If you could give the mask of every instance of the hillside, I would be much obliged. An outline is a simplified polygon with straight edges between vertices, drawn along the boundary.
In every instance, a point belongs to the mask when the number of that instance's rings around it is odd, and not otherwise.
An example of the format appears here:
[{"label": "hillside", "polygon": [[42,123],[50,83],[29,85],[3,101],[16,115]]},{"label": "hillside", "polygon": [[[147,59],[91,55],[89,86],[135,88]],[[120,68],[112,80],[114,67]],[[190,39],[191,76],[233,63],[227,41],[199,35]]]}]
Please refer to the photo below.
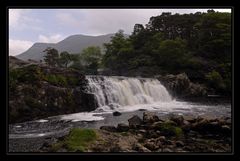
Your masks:
[{"label": "hillside", "polygon": [[85,48],[91,46],[99,46],[102,48],[103,48],[103,44],[106,43],[110,42],[111,37],[115,34],[109,34],[105,35],[95,36],[77,35],[74,35],[70,36],[63,40],[57,43],[36,43],[26,51],[16,56],[18,58],[23,60],[27,60],[30,59],[39,61],[41,58],[42,60],[45,53],[43,52],[47,47],[51,47],[56,49],[60,52],[66,51],[70,53],[79,53]]}]

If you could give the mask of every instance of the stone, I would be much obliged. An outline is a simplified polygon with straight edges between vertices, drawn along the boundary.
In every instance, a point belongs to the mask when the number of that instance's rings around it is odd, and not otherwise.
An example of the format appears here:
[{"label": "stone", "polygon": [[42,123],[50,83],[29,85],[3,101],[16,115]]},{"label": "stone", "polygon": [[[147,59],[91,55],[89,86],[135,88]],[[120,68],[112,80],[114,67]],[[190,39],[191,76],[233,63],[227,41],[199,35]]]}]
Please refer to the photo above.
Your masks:
[{"label": "stone", "polygon": [[114,113],[113,111],[113,116],[120,116],[122,114],[120,112],[116,111]]},{"label": "stone", "polygon": [[137,132],[144,134],[147,132],[147,131],[143,129],[142,129]]},{"label": "stone", "polygon": [[139,152],[151,152],[151,150],[150,150],[139,143],[135,143],[137,144],[133,145],[133,150],[135,150]]},{"label": "stone", "polygon": [[178,126],[182,125],[184,120],[183,116],[174,115],[170,117],[170,120],[174,121]]},{"label": "stone", "polygon": [[176,141],[175,143],[177,147],[183,147],[184,145],[185,144],[181,141]]},{"label": "stone", "polygon": [[166,137],[165,136],[161,136],[157,138],[159,141],[164,142],[166,141]]},{"label": "stone", "polygon": [[113,126],[101,126],[100,129],[103,130],[111,132],[117,132],[117,128]]},{"label": "stone", "polygon": [[160,129],[163,122],[164,121],[156,121],[158,122],[154,122],[150,127],[150,129],[155,129],[156,130]]},{"label": "stone", "polygon": [[129,130],[129,126],[125,124],[121,123],[119,125],[118,123],[117,130],[120,132],[125,132]]},{"label": "stone", "polygon": [[147,142],[144,144],[144,148],[145,147],[152,151],[157,150],[159,147],[153,142]]},{"label": "stone", "polygon": [[152,123],[156,122],[160,120],[158,117],[158,115],[157,117],[154,113],[150,112],[144,112],[143,115],[143,122],[146,123]]},{"label": "stone", "polygon": [[131,128],[136,128],[136,127],[141,125],[143,121],[142,120],[139,116],[135,115],[129,119],[128,120],[130,129]]}]

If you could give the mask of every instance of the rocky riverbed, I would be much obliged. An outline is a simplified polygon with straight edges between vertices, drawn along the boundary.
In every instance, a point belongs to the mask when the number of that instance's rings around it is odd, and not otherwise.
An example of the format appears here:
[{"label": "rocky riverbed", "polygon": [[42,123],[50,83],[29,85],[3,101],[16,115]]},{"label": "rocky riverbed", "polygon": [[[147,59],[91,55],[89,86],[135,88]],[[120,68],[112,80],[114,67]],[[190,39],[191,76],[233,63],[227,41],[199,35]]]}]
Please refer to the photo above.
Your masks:
[{"label": "rocky riverbed", "polygon": [[[128,119],[128,124],[121,123],[116,126],[101,126],[100,129],[94,129],[93,132],[97,137],[91,141],[84,145],[81,141],[73,143],[75,144],[72,148],[71,142],[72,136],[78,136],[84,138],[80,133],[73,134],[72,130],[66,135],[55,137],[53,141],[47,141],[51,138],[46,139],[42,146],[39,148],[39,152],[116,152],[231,152],[231,135],[232,137],[231,119],[227,117],[215,118],[207,116],[196,117],[186,116],[170,115],[166,118],[160,118],[152,112],[144,112],[142,118],[136,115],[135,115]],[[78,147],[82,147],[79,151]]]}]

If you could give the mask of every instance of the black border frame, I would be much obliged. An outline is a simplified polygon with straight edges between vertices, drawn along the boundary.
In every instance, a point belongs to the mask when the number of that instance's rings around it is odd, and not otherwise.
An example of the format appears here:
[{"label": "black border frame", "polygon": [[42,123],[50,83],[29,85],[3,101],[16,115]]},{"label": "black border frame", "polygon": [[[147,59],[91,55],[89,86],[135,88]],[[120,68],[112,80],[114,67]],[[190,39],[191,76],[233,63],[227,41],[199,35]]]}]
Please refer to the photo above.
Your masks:
[{"label": "black border frame", "polygon": [[[208,156],[211,157],[220,156],[219,158],[227,156],[232,158],[236,157],[240,160],[239,154],[237,154],[237,150],[234,136],[235,130],[234,132],[234,127],[236,122],[234,120],[235,116],[234,101],[234,65],[235,65],[234,61],[235,55],[234,56],[235,48],[234,44],[235,40],[236,32],[234,29],[238,29],[235,26],[237,22],[236,19],[237,15],[239,15],[239,10],[237,13],[237,2],[233,0],[229,0],[224,2],[220,1],[214,3],[209,0],[208,3],[205,1],[198,0],[194,2],[189,0],[183,0],[173,3],[178,5],[170,5],[171,2],[161,2],[161,4],[157,4],[156,1],[150,5],[150,2],[145,3],[139,2],[135,2],[138,6],[130,4],[125,1],[119,2],[106,3],[106,1],[102,1],[102,3],[99,1],[92,5],[91,2],[79,2],[72,0],[67,0],[70,2],[61,2],[63,1],[53,2],[55,1],[50,2],[46,0],[38,1],[32,1],[30,2],[25,0],[21,1],[17,0],[12,0],[5,2],[4,9],[4,16],[6,13],[6,20],[5,39],[1,42],[6,42],[6,51],[3,52],[6,53],[5,61],[6,73],[5,72],[6,80],[6,87],[5,85],[6,93],[5,92],[6,100],[7,101],[5,107],[8,107],[8,33],[8,8],[67,8],[71,9],[72,8],[81,8],[85,9],[89,8],[110,9],[136,8],[147,8],[151,9],[158,8],[211,8],[231,8],[232,10],[232,56],[232,117],[233,134],[232,141],[232,153],[171,153],[125,153],[29,153],[16,153],[8,152],[8,147],[5,151],[4,156],[29,155],[34,156],[39,155],[43,155],[47,156],[52,155],[70,155],[74,156],[79,155],[138,155],[140,156],[145,155],[150,156],[148,155],[177,156],[194,156],[198,155],[202,157]],[[5,114],[6,120],[2,122],[7,121],[6,128],[6,135],[4,139],[6,143],[6,146],[8,146],[8,111],[6,108],[4,112],[0,114]],[[0,64],[4,66],[4,63]]]}]

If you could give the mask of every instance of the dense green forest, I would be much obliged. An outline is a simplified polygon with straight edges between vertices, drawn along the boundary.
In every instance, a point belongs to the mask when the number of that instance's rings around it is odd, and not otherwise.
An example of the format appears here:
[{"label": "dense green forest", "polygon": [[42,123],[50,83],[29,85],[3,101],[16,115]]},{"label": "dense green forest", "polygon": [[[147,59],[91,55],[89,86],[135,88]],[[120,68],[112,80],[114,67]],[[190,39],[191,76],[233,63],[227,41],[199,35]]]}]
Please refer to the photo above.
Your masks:
[{"label": "dense green forest", "polygon": [[63,67],[70,67],[78,69],[87,74],[98,74],[99,69],[107,71],[113,75],[140,76],[150,77],[155,75],[176,74],[185,72],[192,81],[204,84],[210,88],[212,88],[219,93],[226,94],[231,94],[231,33],[231,13],[216,12],[209,9],[207,13],[198,12],[189,14],[179,14],[163,13],[158,16],[150,18],[149,22],[145,26],[141,24],[135,24],[132,34],[128,37],[124,37],[124,31],[120,30],[113,36],[110,42],[104,45],[105,49],[103,53],[99,47],[89,47],[79,54],[69,54],[64,52],[59,55],[55,49],[46,49],[45,61],[51,65],[58,65]]}]

